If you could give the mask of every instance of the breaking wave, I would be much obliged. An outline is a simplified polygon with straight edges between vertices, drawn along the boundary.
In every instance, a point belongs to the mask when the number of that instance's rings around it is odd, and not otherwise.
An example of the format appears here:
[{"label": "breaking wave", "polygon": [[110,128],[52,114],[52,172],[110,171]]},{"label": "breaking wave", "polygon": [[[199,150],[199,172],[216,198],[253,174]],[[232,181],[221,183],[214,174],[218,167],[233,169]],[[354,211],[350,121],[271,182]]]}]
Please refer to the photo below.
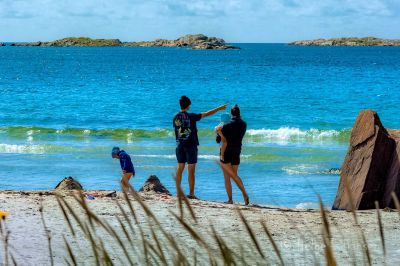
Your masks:
[{"label": "breaking wave", "polygon": [[[173,138],[174,134],[172,129],[157,129],[151,130],[122,128],[110,129],[96,129],[74,128],[68,128],[60,129],[40,127],[0,127],[0,134],[6,136],[7,138],[32,140],[39,137],[41,140],[64,137],[81,138],[87,138],[106,137],[118,140],[134,141],[137,139],[143,139],[150,138],[154,139]],[[347,142],[350,137],[350,129],[338,130],[324,130],[316,129],[302,130],[298,128],[284,127],[277,129],[250,129],[248,130],[244,141],[248,143],[281,143],[304,142]],[[215,132],[211,129],[199,129],[199,137],[213,137]]]},{"label": "breaking wave", "polygon": [[302,130],[298,128],[282,127],[278,129],[251,129],[247,131],[248,141],[253,142],[314,142],[332,141],[339,142],[346,142],[349,140],[351,131],[349,129],[339,130],[322,130],[316,129]]}]

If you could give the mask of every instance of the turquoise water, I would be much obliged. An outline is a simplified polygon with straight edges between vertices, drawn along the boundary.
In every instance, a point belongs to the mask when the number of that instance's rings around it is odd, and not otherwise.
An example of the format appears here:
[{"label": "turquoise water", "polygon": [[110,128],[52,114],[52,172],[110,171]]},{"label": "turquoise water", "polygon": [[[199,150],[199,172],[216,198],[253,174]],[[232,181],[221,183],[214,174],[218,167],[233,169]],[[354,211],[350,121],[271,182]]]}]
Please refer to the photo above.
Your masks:
[{"label": "turquoise water", "polygon": [[[121,146],[131,155],[138,175],[131,181],[137,189],[150,174],[156,174],[171,191],[175,191],[172,177],[176,163],[174,153],[175,144],[171,126],[171,118],[178,109],[178,99],[183,93],[192,99],[192,112],[205,111],[223,103],[239,104],[249,129],[245,138],[240,172],[253,202],[293,207],[300,206],[314,207],[317,200],[316,193],[320,193],[326,204],[332,204],[340,176],[325,173],[331,168],[339,168],[344,158],[351,128],[360,109],[369,108],[377,110],[386,127],[399,128],[398,109],[400,101],[400,49],[395,47],[298,47],[279,44],[240,44],[242,51],[203,51],[169,48],[123,48],[119,47],[99,48],[11,47],[0,47],[0,189],[52,189],[63,176],[76,176],[87,189],[119,189],[118,183],[120,172],[118,161],[111,159],[110,151],[113,146]],[[199,122],[200,133],[199,162],[197,168],[196,193],[200,198],[219,201],[226,200],[222,175],[216,162],[218,151],[212,129],[219,121],[219,114]],[[243,201],[237,188],[234,193],[235,201]],[[187,192],[187,183],[184,177],[183,187]]]}]

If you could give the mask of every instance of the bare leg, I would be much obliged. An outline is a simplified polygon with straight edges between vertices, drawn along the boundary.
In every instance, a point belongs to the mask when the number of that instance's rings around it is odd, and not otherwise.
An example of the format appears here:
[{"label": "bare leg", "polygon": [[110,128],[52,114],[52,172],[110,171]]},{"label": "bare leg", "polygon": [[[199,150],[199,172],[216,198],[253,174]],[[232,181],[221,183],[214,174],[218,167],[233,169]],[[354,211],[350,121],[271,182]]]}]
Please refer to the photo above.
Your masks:
[{"label": "bare leg", "polygon": [[131,173],[125,173],[122,175],[121,182],[121,186],[123,191],[127,193],[131,192],[130,191],[129,181],[133,174]]},{"label": "bare leg", "polygon": [[189,194],[190,196],[194,196],[195,178],[195,170],[196,164],[188,164],[188,179],[190,192]]},{"label": "bare leg", "polygon": [[221,164],[224,170],[235,182],[241,191],[243,195],[244,200],[246,205],[248,205],[249,201],[249,199],[243,183],[241,179],[237,174],[237,169],[236,167],[236,172],[231,164]]},{"label": "bare leg", "polygon": [[[248,205],[249,203],[249,198],[247,193],[246,190],[244,195],[243,193],[245,204]],[[232,168],[236,175],[237,177],[238,175],[238,171],[239,165],[232,165]],[[240,178],[239,176],[240,182],[241,182],[244,189],[245,189],[244,185],[241,179]]]},{"label": "bare leg", "polygon": [[179,197],[184,195],[180,195],[181,190],[182,192],[181,185],[182,175],[185,168],[185,163],[178,163],[178,165],[176,173],[176,184],[177,196]]},{"label": "bare leg", "polygon": [[226,203],[233,203],[232,192],[232,186],[229,174],[226,173],[222,167],[224,178],[225,183],[225,187],[228,197],[228,202]]}]

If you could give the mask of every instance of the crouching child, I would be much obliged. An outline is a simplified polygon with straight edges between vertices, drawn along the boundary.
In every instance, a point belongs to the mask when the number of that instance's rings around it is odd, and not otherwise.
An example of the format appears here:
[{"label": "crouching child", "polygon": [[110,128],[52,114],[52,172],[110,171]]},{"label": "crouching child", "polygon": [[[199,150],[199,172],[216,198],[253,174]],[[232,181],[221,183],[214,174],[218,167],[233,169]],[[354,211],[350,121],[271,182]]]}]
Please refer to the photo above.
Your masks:
[{"label": "crouching child", "polygon": [[111,154],[112,158],[119,159],[122,171],[121,186],[123,191],[127,193],[129,193],[132,187],[133,190],[133,186],[129,186],[129,181],[132,176],[135,176],[135,172],[133,164],[130,157],[124,150],[120,150],[120,148],[118,147],[114,147]]}]

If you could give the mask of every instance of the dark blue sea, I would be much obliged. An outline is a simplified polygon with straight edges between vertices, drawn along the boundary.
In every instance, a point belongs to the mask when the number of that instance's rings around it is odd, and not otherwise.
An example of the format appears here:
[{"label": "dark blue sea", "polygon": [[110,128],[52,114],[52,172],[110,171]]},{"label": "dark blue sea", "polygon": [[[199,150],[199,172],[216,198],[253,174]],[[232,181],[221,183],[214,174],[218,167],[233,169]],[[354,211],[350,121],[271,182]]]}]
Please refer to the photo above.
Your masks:
[{"label": "dark blue sea", "polygon": [[[112,159],[110,153],[112,146],[120,146],[132,156],[137,175],[131,181],[135,188],[139,188],[150,174],[156,174],[171,192],[175,192],[173,177],[176,165],[172,118],[179,109],[178,99],[182,95],[188,95],[192,101],[191,112],[206,111],[224,103],[239,104],[244,120],[248,123],[239,171],[253,203],[268,204],[292,207],[315,207],[320,193],[326,205],[333,203],[340,175],[329,173],[330,168],[340,168],[345,155],[352,126],[359,111],[368,108],[376,110],[387,128],[400,128],[400,47],[303,47],[280,44],[238,44],[242,50],[194,50],[178,48],[104,47],[0,47],[0,189],[36,190],[51,189],[65,176],[74,176],[88,189],[119,189],[120,170],[118,161]],[[218,163],[219,146],[215,142],[213,129],[220,121],[220,113],[198,122],[200,141],[195,193],[202,199],[221,201],[226,200],[223,178]],[[242,202],[241,193],[235,188],[234,201]],[[187,191],[187,182],[184,176],[183,189]]]}]

